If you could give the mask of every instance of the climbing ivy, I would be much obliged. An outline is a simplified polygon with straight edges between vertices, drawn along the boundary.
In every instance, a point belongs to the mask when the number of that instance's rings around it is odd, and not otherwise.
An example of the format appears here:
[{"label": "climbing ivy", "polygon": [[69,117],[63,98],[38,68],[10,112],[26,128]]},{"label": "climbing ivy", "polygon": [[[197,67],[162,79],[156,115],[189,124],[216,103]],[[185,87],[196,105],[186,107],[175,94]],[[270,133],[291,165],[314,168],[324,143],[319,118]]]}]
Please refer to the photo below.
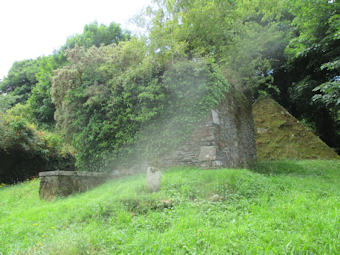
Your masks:
[{"label": "climbing ivy", "polygon": [[52,99],[56,107],[56,118],[58,126],[64,131],[65,136],[77,150],[77,166],[81,169],[96,171],[106,170],[116,164],[140,158],[148,159],[161,156],[171,148],[180,144],[187,136],[190,130],[206,115],[208,110],[223,99],[228,87],[227,83],[214,62],[208,57],[190,59],[183,54],[175,58],[171,56],[164,57],[163,52],[152,52],[145,41],[134,39],[128,42],[122,42],[118,46],[112,45],[99,47],[93,47],[88,50],[78,47],[67,52],[70,64],[57,71],[52,83]]}]

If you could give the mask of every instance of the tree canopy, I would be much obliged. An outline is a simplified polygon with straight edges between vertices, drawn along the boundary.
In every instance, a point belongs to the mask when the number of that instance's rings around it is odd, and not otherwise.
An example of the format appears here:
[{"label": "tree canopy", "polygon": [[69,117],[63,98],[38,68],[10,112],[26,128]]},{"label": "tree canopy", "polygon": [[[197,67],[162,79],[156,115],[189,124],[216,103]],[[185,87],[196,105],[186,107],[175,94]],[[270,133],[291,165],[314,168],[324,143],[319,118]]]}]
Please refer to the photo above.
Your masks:
[{"label": "tree canopy", "polygon": [[54,116],[55,108],[50,95],[51,81],[55,70],[68,64],[65,54],[66,50],[71,49],[77,46],[87,48],[94,46],[113,44],[118,44],[118,41],[130,40],[130,33],[121,29],[119,24],[112,22],[107,26],[102,24],[100,25],[96,22],[84,26],[84,30],[81,34],[77,34],[68,38],[66,42],[60,49],[50,56],[46,56],[35,59],[19,61],[14,63],[7,76],[4,80],[0,82],[0,106],[5,110],[13,106],[18,103],[27,103],[32,109],[34,118],[34,122],[43,128],[49,129],[54,126]]},{"label": "tree canopy", "polygon": [[327,143],[333,147],[339,146],[340,142],[340,82],[339,75],[340,67],[339,63],[340,59],[340,28],[339,3],[319,0],[313,1],[291,1],[291,11],[294,16],[293,22],[295,35],[290,41],[286,48],[287,62],[285,61],[282,75],[278,75],[276,79],[285,79],[286,81],[278,86],[283,93],[278,100],[282,102],[295,116],[308,122],[314,127],[316,133]]},{"label": "tree canopy", "polygon": [[103,24],[99,25],[97,22],[93,22],[84,26],[83,33],[75,35],[67,39],[66,44],[60,49],[64,50],[67,49],[71,49],[78,45],[78,46],[83,47],[87,49],[91,47],[91,46],[95,46],[100,47],[98,46],[113,44],[117,44],[121,41],[129,40],[131,36],[129,31],[123,31],[119,24],[112,22],[107,26]]},{"label": "tree canopy", "polygon": [[[123,31],[118,24],[100,25],[95,22],[84,27],[83,33],[69,38],[60,50],[49,56],[14,63],[6,78],[0,84],[0,109],[4,111],[14,106],[9,112],[17,116],[20,112],[43,129],[53,129],[62,133],[66,141],[75,147],[78,167],[82,169],[102,170],[122,155],[136,155],[144,151],[161,153],[164,143],[179,142],[168,139],[174,131],[181,132],[187,129],[204,114],[207,109],[219,103],[228,89],[233,87],[245,93],[251,101],[263,95],[270,95],[289,110],[293,115],[311,128],[330,146],[337,147],[340,143],[340,80],[339,67],[340,46],[339,1],[313,0],[304,1],[284,0],[227,0],[155,0],[154,5],[146,9],[144,17],[150,29],[147,35],[140,37],[133,36],[127,31]],[[158,138],[147,136],[156,130],[162,130]],[[186,123],[183,129],[176,129],[177,123]],[[143,149],[134,147],[138,143],[144,145]]]}]

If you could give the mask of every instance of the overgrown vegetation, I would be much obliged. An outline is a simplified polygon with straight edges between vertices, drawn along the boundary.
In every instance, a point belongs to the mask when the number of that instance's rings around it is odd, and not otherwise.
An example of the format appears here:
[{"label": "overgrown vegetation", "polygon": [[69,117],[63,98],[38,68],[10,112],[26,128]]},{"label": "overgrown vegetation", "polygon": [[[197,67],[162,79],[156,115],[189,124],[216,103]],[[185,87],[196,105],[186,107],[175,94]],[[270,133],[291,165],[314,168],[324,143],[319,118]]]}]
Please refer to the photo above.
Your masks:
[{"label": "overgrown vegetation", "polygon": [[[0,84],[0,107],[2,111],[14,107],[14,111],[25,109],[27,121],[34,123],[39,129],[61,132],[66,142],[76,148],[77,167],[82,170],[103,170],[114,164],[119,157],[136,158],[142,153],[159,153],[177,139],[167,139],[176,131],[181,132],[175,136],[184,139],[185,131],[199,119],[206,109],[219,103],[230,85],[253,99],[265,94],[269,94],[301,121],[305,123],[330,146],[336,149],[340,143],[339,86],[339,1],[313,0],[306,1],[284,0],[276,1],[268,0],[216,1],[199,0],[189,1],[156,0],[140,19],[148,21],[149,32],[146,36],[137,38],[114,23],[107,26],[94,23],[85,26],[83,33],[69,38],[60,50],[49,56],[14,63],[6,78]],[[186,124],[178,125],[180,119]]]},{"label": "overgrown vegetation", "polygon": [[60,132],[55,129],[55,123],[54,116],[56,108],[51,98],[51,83],[55,70],[69,64],[64,54],[66,50],[72,50],[76,45],[87,48],[93,45],[105,45],[117,43],[121,40],[128,40],[130,37],[129,33],[121,30],[118,24],[112,23],[108,26],[100,25],[93,23],[84,27],[84,32],[80,35],[69,38],[65,44],[59,51],[52,55],[31,60],[26,60],[14,63],[7,76],[0,84],[0,176],[0,182],[10,182],[21,181],[35,176],[41,171],[59,169],[70,170],[75,169],[75,153],[69,144],[65,144],[64,139]]},{"label": "overgrown vegetation", "polygon": [[70,148],[63,143],[63,139],[59,136],[50,132],[37,131],[35,127],[19,116],[15,116],[8,114],[4,114],[0,112],[0,160],[1,164],[0,173],[0,178],[1,182],[12,183],[25,180],[37,175],[40,171],[59,169],[72,170],[74,169],[74,154]]},{"label": "overgrown vegetation", "polygon": [[60,49],[60,50],[49,56],[39,57],[37,59],[15,62],[11,68],[7,76],[0,84],[0,110],[4,111],[9,108],[18,103],[26,104],[32,109],[33,115],[31,121],[43,129],[50,129],[54,127],[54,117],[55,107],[51,100],[50,92],[52,79],[55,70],[69,64],[65,55],[66,51],[72,49],[76,46],[88,49],[92,46],[98,46],[113,44],[117,44],[121,41],[128,40],[130,36],[129,32],[122,30],[119,25],[113,22],[107,26],[95,22],[84,26],[84,30],[82,34],[78,34],[67,39],[65,44]]},{"label": "overgrown vegetation", "polygon": [[39,182],[35,180],[12,186],[0,186],[0,252],[4,254],[164,254],[225,254],[229,253],[242,254],[272,254],[338,254],[340,250],[339,216],[340,212],[339,196],[340,192],[340,161],[279,161],[259,163],[252,171],[238,169],[202,170],[190,168],[173,168],[163,173],[161,192],[151,194],[145,191],[145,175],[126,177],[111,181],[89,192],[49,202],[38,199],[38,190]]},{"label": "overgrown vegetation", "polygon": [[183,0],[177,1],[157,0],[159,8],[152,13],[154,18],[150,35],[156,46],[162,48],[170,47],[174,52],[179,48],[184,48],[186,52],[207,55],[212,55],[223,69],[230,83],[235,84],[256,97],[260,94],[269,94],[290,111],[299,119],[310,123],[314,130],[329,146],[337,148],[340,143],[340,118],[339,111],[340,107],[339,62],[339,35],[340,30],[339,1],[314,0],[302,1],[289,0],[285,1],[259,0],[225,1],[211,1],[201,0],[189,1]]},{"label": "overgrown vegetation", "polygon": [[[210,59],[183,60],[176,57],[176,63],[161,62],[156,54],[151,55],[145,42],[134,39],[128,42],[121,43],[117,46],[93,47],[87,50],[77,47],[67,52],[68,60],[71,64],[57,70],[53,79],[51,93],[56,109],[55,117],[59,127],[64,133],[67,140],[71,142],[77,151],[77,162],[79,168],[94,171],[106,169],[106,165],[112,166],[112,161],[119,156],[120,161],[129,157],[132,152],[138,161],[141,156],[146,158],[160,154],[161,150],[165,153],[170,148],[169,144],[178,145],[178,139],[185,139],[186,131],[205,116],[208,110],[222,100],[228,88],[227,83],[214,63]],[[135,146],[142,146],[137,153]]]}]

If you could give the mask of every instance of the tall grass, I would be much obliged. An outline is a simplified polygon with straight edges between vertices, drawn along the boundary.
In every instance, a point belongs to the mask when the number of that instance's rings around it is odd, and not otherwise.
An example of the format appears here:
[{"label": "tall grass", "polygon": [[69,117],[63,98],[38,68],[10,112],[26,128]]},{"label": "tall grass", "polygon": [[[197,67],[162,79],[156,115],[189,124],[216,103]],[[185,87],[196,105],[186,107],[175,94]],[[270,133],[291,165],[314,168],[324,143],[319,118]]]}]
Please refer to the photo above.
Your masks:
[{"label": "tall grass", "polygon": [[38,196],[39,181],[35,180],[12,186],[0,187],[0,253],[7,254],[340,254],[340,161],[279,161],[258,163],[252,170],[238,169],[203,170],[191,168],[172,168],[163,173],[161,192],[150,194],[144,188],[145,176],[141,175],[112,180],[88,192],[49,202],[40,200]]}]

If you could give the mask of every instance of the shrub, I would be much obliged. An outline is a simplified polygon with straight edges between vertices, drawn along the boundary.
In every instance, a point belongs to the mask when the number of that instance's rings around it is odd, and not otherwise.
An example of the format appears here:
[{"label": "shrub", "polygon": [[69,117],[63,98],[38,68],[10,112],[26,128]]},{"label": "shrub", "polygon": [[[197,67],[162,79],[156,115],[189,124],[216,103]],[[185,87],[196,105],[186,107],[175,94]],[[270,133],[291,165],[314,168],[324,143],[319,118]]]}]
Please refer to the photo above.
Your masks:
[{"label": "shrub", "polygon": [[73,169],[74,159],[72,149],[63,145],[63,141],[58,135],[41,131],[37,131],[34,125],[28,123],[24,118],[0,112],[0,169],[0,182],[12,183],[34,177],[41,171],[60,169],[67,170]]}]

